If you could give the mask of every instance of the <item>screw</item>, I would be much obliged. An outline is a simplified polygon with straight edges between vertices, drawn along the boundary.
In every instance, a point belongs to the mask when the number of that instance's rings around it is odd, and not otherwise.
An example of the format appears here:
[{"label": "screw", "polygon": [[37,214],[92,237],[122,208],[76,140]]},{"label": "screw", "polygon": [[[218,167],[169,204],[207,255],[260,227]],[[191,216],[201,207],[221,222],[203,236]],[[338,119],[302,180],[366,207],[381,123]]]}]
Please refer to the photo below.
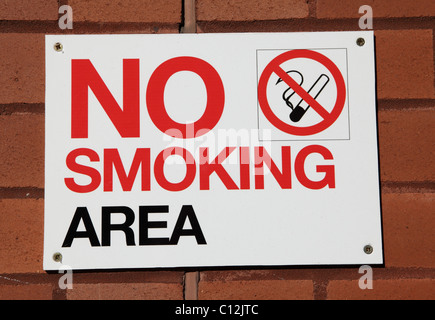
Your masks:
[{"label": "screw", "polygon": [[358,38],[356,42],[358,46],[363,46],[365,43],[365,39],[363,38]]},{"label": "screw", "polygon": [[56,262],[61,262],[62,260],[62,254],[58,252],[57,252],[53,254],[53,260]]},{"label": "screw", "polygon": [[373,251],[373,247],[371,245],[367,245],[363,247],[365,248],[363,249],[366,254],[371,254]]},{"label": "screw", "polygon": [[54,49],[55,51],[60,52],[63,50],[63,45],[60,43],[58,42],[54,44]]}]

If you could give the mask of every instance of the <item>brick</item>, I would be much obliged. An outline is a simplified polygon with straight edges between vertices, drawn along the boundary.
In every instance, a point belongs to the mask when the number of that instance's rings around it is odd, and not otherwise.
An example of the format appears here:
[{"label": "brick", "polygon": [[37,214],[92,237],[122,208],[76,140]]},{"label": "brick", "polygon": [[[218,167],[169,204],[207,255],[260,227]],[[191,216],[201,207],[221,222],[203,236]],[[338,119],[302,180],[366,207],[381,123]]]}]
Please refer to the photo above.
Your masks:
[{"label": "brick", "polygon": [[376,43],[377,85],[377,90],[378,98],[383,99],[394,99],[435,98],[434,78],[433,37],[433,30],[383,30],[375,31]]},{"label": "brick", "polygon": [[39,103],[44,102],[45,82],[44,78],[45,74],[45,59],[44,34],[24,34],[8,33],[6,34],[0,34],[0,104],[13,103]]},{"label": "brick", "polygon": [[197,21],[241,21],[264,20],[273,20],[297,18],[303,18],[308,17],[309,12],[307,0],[278,0],[264,1],[242,0],[227,0],[223,1],[207,0],[197,0]]},{"label": "brick", "polygon": [[435,181],[435,172],[433,169],[433,160],[435,156],[435,126],[433,125],[435,121],[435,109],[429,109],[421,110],[415,109],[405,109],[401,110],[383,110],[378,113],[379,144],[380,170],[381,180],[386,181]]},{"label": "brick", "polygon": [[2,166],[0,173],[0,187],[44,187],[44,114],[14,114],[7,116],[0,116],[0,159]]},{"label": "brick", "polygon": [[42,272],[43,236],[43,200],[23,199],[0,199],[0,273],[21,273]]},{"label": "brick", "polygon": [[73,288],[67,290],[67,299],[70,300],[179,300],[183,299],[183,288],[181,283],[100,283],[96,284],[73,284]]},{"label": "brick", "polygon": [[154,270],[148,271],[141,271],[135,270],[119,272],[115,271],[106,271],[101,272],[83,273],[74,274],[74,281],[78,283],[94,284],[103,283],[151,283],[183,283],[183,279],[185,272],[181,271],[158,271]]},{"label": "brick", "polygon": [[[373,289],[367,289],[363,290],[359,288],[358,281],[360,280],[340,280],[330,281],[327,287],[327,299],[332,300],[433,300],[435,297],[435,279],[400,279],[376,280],[373,280]],[[374,269],[374,274],[377,272]]]},{"label": "brick", "polygon": [[420,194],[416,193],[405,193],[399,194],[391,193],[382,195],[382,213],[385,263],[386,267],[420,267],[435,268],[435,213],[434,209],[435,205],[435,193]]},{"label": "brick", "polygon": [[432,0],[424,0],[420,1],[416,4],[415,0],[385,0],[381,1],[369,0],[317,0],[316,14],[318,18],[329,18],[333,19],[340,18],[358,18],[362,16],[359,12],[360,5],[368,5],[372,7],[374,18],[409,17],[422,17],[435,16],[435,2]]},{"label": "brick", "polygon": [[289,280],[312,279],[316,274],[313,268],[291,269],[279,268],[281,269],[256,269],[222,270],[209,270],[200,272],[200,281],[205,282],[211,282],[218,281],[222,282],[235,281],[249,281],[256,280],[254,281],[264,280]]},{"label": "brick", "polygon": [[254,280],[242,281],[199,281],[198,298],[200,300],[267,300],[271,299],[280,300],[304,300],[313,299],[313,282],[310,280]]},{"label": "brick", "polygon": [[0,0],[0,20],[58,20],[58,8],[59,8],[57,0]]},{"label": "brick", "polygon": [[69,0],[69,4],[73,10],[74,21],[101,22],[136,22],[149,23],[153,22],[162,23],[170,23],[177,24],[181,23],[181,5],[182,1],[176,0],[162,0],[158,1],[148,0],[120,0],[116,1],[110,0],[95,0],[91,1],[83,0]]},{"label": "brick", "polygon": [[18,285],[0,285],[0,300],[52,300],[52,284],[20,284]]}]

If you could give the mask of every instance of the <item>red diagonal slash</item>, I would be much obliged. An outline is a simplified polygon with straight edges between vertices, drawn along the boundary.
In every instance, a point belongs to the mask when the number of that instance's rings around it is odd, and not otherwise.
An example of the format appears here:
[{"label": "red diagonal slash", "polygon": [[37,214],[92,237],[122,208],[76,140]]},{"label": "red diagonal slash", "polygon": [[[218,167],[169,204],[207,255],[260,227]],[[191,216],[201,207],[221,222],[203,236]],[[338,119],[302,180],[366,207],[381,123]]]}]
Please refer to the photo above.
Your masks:
[{"label": "red diagonal slash", "polygon": [[288,85],[311,107],[324,119],[330,118],[330,113],[322,106],[305,90],[294,80],[292,79],[290,75],[285,72],[281,67],[277,66],[272,70]]}]

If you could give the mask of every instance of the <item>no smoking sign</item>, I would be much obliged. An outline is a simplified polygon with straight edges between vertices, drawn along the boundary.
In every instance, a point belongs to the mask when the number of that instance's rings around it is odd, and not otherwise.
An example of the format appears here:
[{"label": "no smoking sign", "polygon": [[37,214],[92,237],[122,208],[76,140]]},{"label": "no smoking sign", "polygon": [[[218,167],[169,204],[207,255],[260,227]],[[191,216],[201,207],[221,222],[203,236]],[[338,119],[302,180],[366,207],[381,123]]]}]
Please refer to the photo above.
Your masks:
[{"label": "no smoking sign", "polygon": [[258,116],[258,122],[261,140],[346,140],[350,138],[349,131],[349,118],[347,84],[347,50],[339,49],[304,49],[282,50],[257,50],[258,98],[259,109]]},{"label": "no smoking sign", "polygon": [[44,270],[66,270],[238,266],[331,265],[379,264],[383,262],[376,122],[376,93],[373,31],[289,33],[118,35],[46,35],[46,60],[44,228]]}]

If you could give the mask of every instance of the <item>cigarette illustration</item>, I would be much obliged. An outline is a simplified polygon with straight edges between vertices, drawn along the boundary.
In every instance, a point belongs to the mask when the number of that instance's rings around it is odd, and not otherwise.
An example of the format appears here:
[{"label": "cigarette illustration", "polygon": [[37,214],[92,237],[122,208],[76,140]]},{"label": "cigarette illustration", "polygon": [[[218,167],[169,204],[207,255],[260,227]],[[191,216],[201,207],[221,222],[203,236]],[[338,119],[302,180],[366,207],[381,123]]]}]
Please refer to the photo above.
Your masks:
[{"label": "cigarette illustration", "polygon": [[[323,90],[329,81],[329,77],[325,74],[321,74],[316,81],[307,92],[310,94],[315,100]],[[292,108],[293,110],[290,114],[290,119],[294,122],[298,122],[303,116],[310,106],[309,106],[302,98],[296,106],[297,107]]]}]

